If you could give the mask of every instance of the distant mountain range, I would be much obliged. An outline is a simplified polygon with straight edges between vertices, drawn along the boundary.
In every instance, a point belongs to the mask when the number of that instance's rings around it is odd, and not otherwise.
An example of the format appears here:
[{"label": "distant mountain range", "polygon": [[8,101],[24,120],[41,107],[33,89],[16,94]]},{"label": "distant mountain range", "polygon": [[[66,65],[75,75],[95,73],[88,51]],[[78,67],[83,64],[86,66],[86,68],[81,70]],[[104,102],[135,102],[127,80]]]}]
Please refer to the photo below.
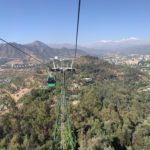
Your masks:
[{"label": "distant mountain range", "polygon": [[114,53],[122,54],[126,55],[135,54],[150,54],[150,41],[142,40],[135,38],[131,37],[133,38],[124,39],[120,40],[110,41],[102,40],[89,45],[87,45],[86,50],[86,52],[90,52],[97,55],[103,54]]},{"label": "distant mountain range", "polygon": [[[104,40],[99,41],[92,44],[84,45],[79,45],[78,48],[78,53],[77,51],[78,56],[89,55],[95,55],[97,56],[109,54],[121,54],[125,55],[136,54],[150,54],[150,41],[142,40],[135,38],[131,38],[113,41],[112,40],[108,41]],[[55,56],[62,57],[73,57],[74,55],[74,45],[70,44],[46,44],[40,41],[35,41],[35,42],[27,44],[23,44],[13,43],[12,44],[26,52],[35,57],[43,61],[47,61],[50,58]],[[9,60],[18,59],[18,58],[22,60],[29,60],[29,57],[20,52],[19,52],[12,47],[6,44],[0,44],[0,63],[6,62]]]},{"label": "distant mountain range", "polygon": [[[74,49],[68,48],[52,48],[46,44],[40,41],[36,41],[34,42],[29,44],[25,44],[11,43],[12,44],[18,48],[19,48],[25,52],[26,52],[35,57],[41,60],[47,60],[52,57],[57,56],[62,58],[65,57],[73,57],[74,55]],[[0,57],[4,62],[4,58],[15,59],[17,58],[22,59],[29,59],[29,57],[22,53],[18,51],[14,48],[6,44],[0,44]],[[87,52],[81,51],[83,50],[78,50],[77,54],[78,56],[87,55]]]},{"label": "distant mountain range", "polygon": [[[130,38],[118,40],[103,40],[90,44],[79,46],[79,48],[83,50],[92,55],[101,55],[112,54],[112,53],[128,55],[133,54],[150,54],[150,41],[142,40],[138,39],[134,37],[130,37]],[[61,48],[62,47],[73,47],[73,45],[67,44],[50,44],[52,48],[54,45],[55,49],[57,47]]]}]

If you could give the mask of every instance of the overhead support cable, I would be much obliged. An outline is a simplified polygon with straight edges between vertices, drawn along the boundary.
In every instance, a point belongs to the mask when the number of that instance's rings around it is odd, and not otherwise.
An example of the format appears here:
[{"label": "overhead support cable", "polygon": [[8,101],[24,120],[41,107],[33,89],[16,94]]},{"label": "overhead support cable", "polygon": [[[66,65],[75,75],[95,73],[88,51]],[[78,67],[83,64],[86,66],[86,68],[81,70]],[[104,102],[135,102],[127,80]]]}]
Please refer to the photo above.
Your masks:
[{"label": "overhead support cable", "polygon": [[81,4],[81,0],[79,0],[78,5],[78,10],[77,23],[76,36],[75,49],[75,56],[74,56],[76,59],[78,45],[78,36],[79,30],[80,16],[80,10]]},{"label": "overhead support cable", "polygon": [[72,59],[72,63],[71,67],[73,67],[74,63],[74,59],[75,60],[77,56],[78,42],[78,36],[79,30],[80,16],[80,12],[81,4],[81,0],[79,0],[78,3],[78,11],[77,20],[76,33],[75,45],[75,49],[74,58]]}]

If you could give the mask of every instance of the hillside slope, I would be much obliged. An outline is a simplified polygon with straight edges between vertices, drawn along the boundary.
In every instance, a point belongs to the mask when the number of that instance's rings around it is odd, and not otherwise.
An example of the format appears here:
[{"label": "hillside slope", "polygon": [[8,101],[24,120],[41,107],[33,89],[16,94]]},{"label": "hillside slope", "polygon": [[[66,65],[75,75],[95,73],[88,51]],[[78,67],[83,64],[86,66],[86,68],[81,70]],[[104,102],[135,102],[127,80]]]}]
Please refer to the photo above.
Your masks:
[{"label": "hillside slope", "polygon": [[[85,56],[87,57],[82,57],[76,60],[75,64],[76,72],[75,74],[66,74],[66,99],[70,110],[69,115],[71,119],[72,132],[76,138],[75,145],[76,143],[76,150],[143,150],[148,150],[150,146],[150,95],[148,91],[139,92],[139,88],[143,87],[144,88],[150,84],[150,78],[147,74],[143,73],[138,70],[124,66],[118,66],[110,64],[107,62],[91,56]],[[45,84],[46,76],[40,75],[28,72],[23,78],[17,78],[13,81],[16,87],[19,85],[18,90],[23,87],[29,86],[30,81],[29,78],[32,74],[34,78],[35,83],[30,85],[35,86],[29,95],[24,95],[18,102],[20,107],[17,109],[9,96],[5,96],[1,98],[1,105],[8,104],[10,112],[0,116],[0,129],[1,133],[0,140],[0,149],[30,149],[60,150],[60,131],[58,134],[56,140],[54,140],[54,134],[56,127],[60,130],[60,123],[56,126],[59,110],[57,107],[60,103],[60,92],[61,88],[60,86],[62,77],[60,74],[57,79],[57,85],[56,89],[44,89],[37,85],[38,81],[40,85]],[[82,80],[85,78],[92,78],[93,82],[86,82]],[[64,138],[68,138],[69,134],[67,132]],[[6,89],[10,90],[10,86],[8,84]],[[66,146],[68,146],[70,142],[66,142]],[[25,79],[29,82],[28,85]],[[70,97],[74,98],[76,99],[70,99]],[[16,76],[17,72],[15,72]]]}]

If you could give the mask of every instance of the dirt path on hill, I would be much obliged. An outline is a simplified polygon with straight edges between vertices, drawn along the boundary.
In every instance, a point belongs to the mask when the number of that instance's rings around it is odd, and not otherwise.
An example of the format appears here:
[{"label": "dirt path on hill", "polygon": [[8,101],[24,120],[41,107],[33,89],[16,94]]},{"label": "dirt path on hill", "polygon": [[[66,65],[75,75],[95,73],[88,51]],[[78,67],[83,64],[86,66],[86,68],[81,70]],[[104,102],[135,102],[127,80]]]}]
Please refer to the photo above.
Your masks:
[{"label": "dirt path on hill", "polygon": [[32,89],[27,88],[24,88],[20,89],[17,93],[13,94],[12,95],[9,91],[3,90],[8,94],[9,94],[12,99],[16,102],[22,97],[30,92]]}]

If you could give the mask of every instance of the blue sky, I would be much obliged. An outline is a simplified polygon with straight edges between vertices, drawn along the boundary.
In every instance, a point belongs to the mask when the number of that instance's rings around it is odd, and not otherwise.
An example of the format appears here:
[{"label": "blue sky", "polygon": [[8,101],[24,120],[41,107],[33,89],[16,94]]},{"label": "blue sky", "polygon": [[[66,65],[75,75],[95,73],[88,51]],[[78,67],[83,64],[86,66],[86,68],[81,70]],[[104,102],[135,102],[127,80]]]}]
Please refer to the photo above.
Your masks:
[{"label": "blue sky", "polygon": [[[36,40],[40,40],[46,43],[74,43],[75,39],[76,20],[77,12],[77,4],[78,0],[0,0],[0,36],[9,41],[24,43],[28,43]],[[114,40],[131,37],[136,37],[140,39],[150,39],[150,0],[82,0],[81,9],[80,27],[79,34],[79,43],[81,44],[90,43],[101,40]]]}]

